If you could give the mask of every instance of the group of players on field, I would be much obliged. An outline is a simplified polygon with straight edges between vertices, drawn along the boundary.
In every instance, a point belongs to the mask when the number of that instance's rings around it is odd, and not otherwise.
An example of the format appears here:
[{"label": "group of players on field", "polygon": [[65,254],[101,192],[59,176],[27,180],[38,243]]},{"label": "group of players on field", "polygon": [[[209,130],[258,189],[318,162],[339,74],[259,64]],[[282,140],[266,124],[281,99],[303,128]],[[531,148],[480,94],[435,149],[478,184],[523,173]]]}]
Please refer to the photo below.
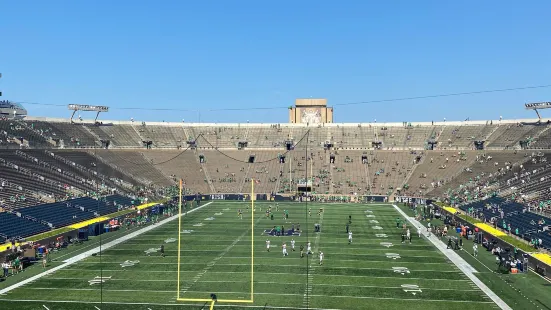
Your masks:
[{"label": "group of players on field", "polygon": [[[313,255],[312,247],[310,240],[306,244],[306,251],[304,251],[304,246],[302,243],[300,246],[300,256],[302,259],[305,255]],[[287,249],[287,242],[283,242],[281,246],[282,253],[284,257],[289,255]],[[273,207],[270,205],[266,211],[266,218],[270,217],[273,221]],[[319,257],[319,264],[323,266],[324,253],[320,250],[318,255]],[[289,215],[288,210],[283,210],[283,219],[288,221]],[[295,250],[295,240],[291,239],[290,243],[292,252],[296,251]],[[270,240],[266,240],[266,246],[267,252],[270,252],[271,242]],[[279,211],[279,204],[276,203],[275,210],[276,212]],[[321,208],[318,212],[320,216],[323,211]],[[311,207],[308,212],[311,217]],[[300,231],[300,228],[297,229]]]}]

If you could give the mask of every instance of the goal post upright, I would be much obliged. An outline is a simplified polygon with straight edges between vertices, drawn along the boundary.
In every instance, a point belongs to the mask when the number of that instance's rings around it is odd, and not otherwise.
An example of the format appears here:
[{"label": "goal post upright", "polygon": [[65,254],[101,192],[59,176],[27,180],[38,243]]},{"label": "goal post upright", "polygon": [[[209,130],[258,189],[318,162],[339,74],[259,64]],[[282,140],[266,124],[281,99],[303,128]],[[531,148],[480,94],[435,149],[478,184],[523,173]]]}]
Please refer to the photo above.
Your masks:
[{"label": "goal post upright", "polygon": [[182,207],[182,189],[183,185],[182,183],[182,179],[180,179],[179,182],[179,192],[178,213],[178,246],[177,265],[178,263],[177,270],[177,299],[181,298],[180,297],[180,287],[181,259],[181,235],[182,231],[181,227]]},{"label": "goal post upright", "polygon": [[256,198],[254,192],[254,186],[255,180],[251,178],[251,299],[250,299],[252,303],[254,299],[254,217],[255,211],[254,202]]}]

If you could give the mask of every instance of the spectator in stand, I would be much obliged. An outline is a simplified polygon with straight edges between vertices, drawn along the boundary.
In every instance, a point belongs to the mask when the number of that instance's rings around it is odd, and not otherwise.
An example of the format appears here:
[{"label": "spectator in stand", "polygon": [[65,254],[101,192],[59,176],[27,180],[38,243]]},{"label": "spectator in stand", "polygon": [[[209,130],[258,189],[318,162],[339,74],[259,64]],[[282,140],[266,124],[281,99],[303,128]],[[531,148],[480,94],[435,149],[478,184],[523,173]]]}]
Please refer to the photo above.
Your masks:
[{"label": "spectator in stand", "polygon": [[9,272],[10,264],[8,261],[4,261],[6,262],[2,263],[3,275],[4,278],[7,278],[9,276]]}]

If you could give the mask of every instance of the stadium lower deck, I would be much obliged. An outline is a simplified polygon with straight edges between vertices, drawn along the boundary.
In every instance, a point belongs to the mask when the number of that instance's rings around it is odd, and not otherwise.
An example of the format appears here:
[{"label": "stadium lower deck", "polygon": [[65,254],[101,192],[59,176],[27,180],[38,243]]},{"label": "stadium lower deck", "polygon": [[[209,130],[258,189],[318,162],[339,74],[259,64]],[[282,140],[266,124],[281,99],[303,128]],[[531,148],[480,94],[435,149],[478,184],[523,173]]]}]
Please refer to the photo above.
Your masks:
[{"label": "stadium lower deck", "polygon": [[[180,298],[210,298],[210,293],[215,293],[220,301],[214,308],[235,309],[422,309],[463,309],[474,307],[497,310],[498,306],[424,237],[418,238],[416,229],[412,229],[412,243],[401,243],[401,228],[396,227],[397,210],[389,204],[347,204],[279,203],[279,211],[275,211],[275,203],[258,203],[254,206],[254,303],[227,304],[223,300],[246,300],[251,298],[251,210],[247,208],[251,203],[215,201],[183,217],[181,231]],[[178,220],[173,220],[102,252],[102,256],[89,257],[0,296],[3,309],[89,309],[93,310],[120,309],[209,309],[206,302],[177,301],[178,265]],[[281,225],[287,230],[299,222],[302,232],[293,236],[269,236],[265,231]],[[300,259],[299,246],[311,242],[314,254]],[[49,268],[58,266],[72,254],[64,253],[53,261]],[[350,216],[353,242],[349,244],[346,225]],[[274,219],[266,216],[265,211],[269,205],[273,205]],[[284,257],[281,248],[283,242],[287,242],[289,255]],[[321,233],[314,232],[314,223],[321,224]],[[323,265],[319,264],[319,251],[325,254]],[[158,250],[163,243],[166,256],[162,257]],[[289,210],[289,220],[283,219],[283,210]],[[105,241],[112,240],[116,235],[104,235]],[[266,248],[266,239],[271,241],[270,253]],[[295,251],[290,246],[291,239],[296,240]],[[243,220],[238,217],[238,209],[243,210]],[[97,277],[103,277],[104,283],[100,284]],[[96,245],[90,241],[87,250]],[[121,231],[116,238],[125,234]],[[320,207],[324,211],[318,215]]]}]

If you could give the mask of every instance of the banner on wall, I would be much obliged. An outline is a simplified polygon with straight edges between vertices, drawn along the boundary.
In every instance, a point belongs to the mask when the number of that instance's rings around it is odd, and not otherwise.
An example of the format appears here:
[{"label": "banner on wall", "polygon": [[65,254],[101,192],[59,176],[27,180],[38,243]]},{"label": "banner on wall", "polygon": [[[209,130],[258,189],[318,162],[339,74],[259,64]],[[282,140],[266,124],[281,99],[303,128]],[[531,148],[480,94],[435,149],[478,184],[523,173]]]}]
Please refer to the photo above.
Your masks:
[{"label": "banner on wall", "polygon": [[387,200],[387,196],[371,195],[369,196],[364,196],[365,202],[386,202]]},{"label": "banner on wall", "polygon": [[430,204],[431,201],[424,198],[418,197],[398,196],[395,197],[395,202],[400,203],[410,203],[419,204],[423,205]]},{"label": "banner on wall", "polygon": [[[203,200],[212,201],[219,200],[250,201],[251,199],[250,194],[209,194],[207,195],[188,195],[183,198],[187,201],[199,200]],[[268,200],[269,195],[265,194],[255,194],[255,200]],[[177,201],[177,197],[175,197],[175,201]]]}]

